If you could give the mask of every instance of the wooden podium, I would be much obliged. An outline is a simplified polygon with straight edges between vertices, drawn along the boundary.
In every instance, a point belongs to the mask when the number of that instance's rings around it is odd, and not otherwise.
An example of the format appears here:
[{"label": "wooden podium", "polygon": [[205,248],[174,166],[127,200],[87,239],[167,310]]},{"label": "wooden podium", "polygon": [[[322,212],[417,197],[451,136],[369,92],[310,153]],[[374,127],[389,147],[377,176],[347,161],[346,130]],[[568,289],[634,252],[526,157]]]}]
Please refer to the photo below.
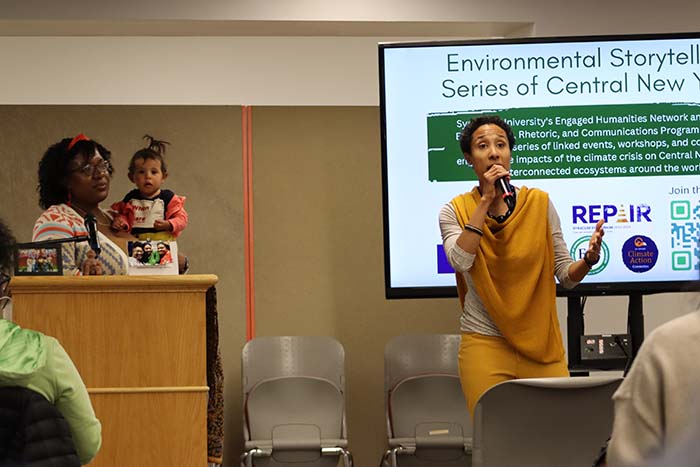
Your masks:
[{"label": "wooden podium", "polygon": [[102,447],[91,466],[101,467],[172,466],[207,466],[207,406],[205,293],[218,279],[213,275],[186,275],[182,276],[133,276],[77,277],[17,276],[12,279],[13,319],[19,325],[56,337],[71,357],[85,382],[96,413],[102,425]]}]

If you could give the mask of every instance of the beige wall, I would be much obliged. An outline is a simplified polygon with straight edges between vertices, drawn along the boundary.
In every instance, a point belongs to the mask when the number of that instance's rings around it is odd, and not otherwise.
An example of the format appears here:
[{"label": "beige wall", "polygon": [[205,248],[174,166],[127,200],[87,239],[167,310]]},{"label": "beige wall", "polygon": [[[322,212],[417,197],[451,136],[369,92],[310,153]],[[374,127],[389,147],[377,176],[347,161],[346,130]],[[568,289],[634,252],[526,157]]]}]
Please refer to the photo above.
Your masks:
[{"label": "beige wall", "polygon": [[[384,291],[379,108],[373,107],[253,107],[253,172],[255,247],[256,322],[258,335],[332,335],[346,346],[349,438],[358,465],[374,465],[385,448],[383,413],[383,347],[392,336],[408,333],[457,333],[459,313],[455,299],[385,300]],[[84,132],[112,149],[116,170],[109,200],[117,200],[132,187],[125,176],[129,158],[146,132],[173,142],[168,157],[171,175],[166,185],[186,197],[191,223],[180,239],[181,248],[192,258],[192,271],[218,274],[220,333],[225,376],[226,466],[234,466],[242,449],[240,374],[240,351],[245,339],[245,308],[240,107],[156,106],[0,106],[0,199],[4,199],[0,216],[9,222],[20,240],[30,240],[32,224],[40,212],[35,191],[37,162],[47,146],[64,136]],[[590,298],[586,312],[588,333],[625,332],[626,299],[620,297]],[[689,294],[665,294],[645,297],[647,330],[696,306]],[[566,327],[565,302],[559,299],[560,323]]]},{"label": "beige wall", "polygon": [[[77,106],[0,106],[0,217],[9,223],[19,241],[30,241],[32,227],[40,212],[36,190],[38,161],[48,146],[64,137],[83,132],[111,150],[116,169],[108,201],[119,201],[132,187],[126,176],[129,158],[142,144],[141,137],[146,133],[171,142],[166,158],[170,175],[164,186],[187,198],[186,205],[189,215],[189,224],[178,240],[179,249],[190,257],[192,273],[214,273],[220,278],[217,286],[221,352],[224,357],[226,442],[231,460],[242,436],[240,401],[240,351],[245,341],[245,287],[243,253],[243,225],[241,131],[241,107],[221,107]],[[153,346],[158,345],[158,331],[153,329]]]},{"label": "beige wall", "polygon": [[[349,437],[359,466],[378,460],[385,445],[383,418],[383,347],[390,337],[404,333],[427,332],[454,332],[457,312],[454,300],[415,300],[385,301],[384,294],[379,133],[379,113],[377,107],[262,107],[253,109],[253,129],[257,335],[332,335],[345,344],[347,355]],[[166,186],[187,197],[190,224],[179,240],[180,249],[190,255],[193,272],[218,274],[220,333],[226,383],[226,463],[233,466],[242,448],[240,376],[240,351],[245,339],[245,316],[241,152],[239,107],[71,106],[0,106],[0,143],[0,196],[4,201],[0,214],[10,225],[20,241],[29,241],[34,221],[40,212],[35,191],[37,163],[47,146],[65,136],[83,132],[111,149],[116,169],[109,201],[117,200],[132,187],[125,175],[130,155],[141,146],[141,135],[148,133],[172,142],[167,157],[170,173]]]},{"label": "beige wall", "polygon": [[384,297],[381,167],[379,136],[379,113],[376,107],[295,108],[281,107],[257,107],[253,109],[256,288],[256,315],[257,335],[331,335],[341,341],[346,350],[348,427],[350,444],[358,466],[376,465],[386,447],[383,396],[383,352],[386,342],[393,336],[408,333],[453,333],[457,331],[458,305],[456,299],[387,301]]},{"label": "beige wall", "polygon": [[[330,335],[340,340],[346,349],[347,395],[350,446],[358,465],[375,465],[386,447],[383,396],[383,349],[388,340],[397,335],[415,333],[458,333],[458,299],[388,300],[384,298],[384,254],[382,233],[381,156],[379,133],[379,109],[374,107],[254,107],[253,116],[256,335],[260,336],[281,335]],[[591,297],[586,308],[586,333],[626,333],[627,297]],[[693,295],[688,294],[664,294],[644,297],[647,332],[664,322],[694,309]],[[558,299],[560,325],[566,343],[566,300]]]},{"label": "beige wall", "polygon": [[[332,335],[346,346],[349,435],[358,466],[377,462],[386,445],[383,418],[383,347],[396,334],[424,332],[455,332],[458,313],[455,300],[384,300],[379,112],[377,107],[255,107],[253,114],[253,167],[257,335]],[[191,257],[193,272],[218,274],[220,333],[226,383],[226,465],[235,465],[242,448],[240,376],[240,350],[245,340],[245,308],[240,117],[240,107],[78,106],[0,106],[0,162],[0,196],[4,201],[0,214],[10,225],[20,241],[29,241],[34,221],[40,212],[35,191],[37,162],[47,147],[62,137],[83,132],[111,149],[116,169],[109,200],[116,201],[132,187],[125,174],[130,156],[141,144],[141,135],[148,133],[173,143],[167,155],[170,175],[165,185],[186,197],[191,222],[178,241],[181,249]]]}]

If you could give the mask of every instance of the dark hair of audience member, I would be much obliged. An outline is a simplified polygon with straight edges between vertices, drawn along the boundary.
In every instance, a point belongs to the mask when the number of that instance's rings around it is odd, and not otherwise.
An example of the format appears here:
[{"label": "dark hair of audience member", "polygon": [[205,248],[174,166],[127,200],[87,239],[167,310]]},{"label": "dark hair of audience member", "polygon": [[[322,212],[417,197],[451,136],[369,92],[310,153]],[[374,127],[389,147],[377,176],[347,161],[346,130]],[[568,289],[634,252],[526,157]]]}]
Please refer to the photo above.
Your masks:
[{"label": "dark hair of audience member", "polygon": [[16,246],[16,241],[9,227],[0,218],[0,272],[8,272],[14,262],[14,257]]}]

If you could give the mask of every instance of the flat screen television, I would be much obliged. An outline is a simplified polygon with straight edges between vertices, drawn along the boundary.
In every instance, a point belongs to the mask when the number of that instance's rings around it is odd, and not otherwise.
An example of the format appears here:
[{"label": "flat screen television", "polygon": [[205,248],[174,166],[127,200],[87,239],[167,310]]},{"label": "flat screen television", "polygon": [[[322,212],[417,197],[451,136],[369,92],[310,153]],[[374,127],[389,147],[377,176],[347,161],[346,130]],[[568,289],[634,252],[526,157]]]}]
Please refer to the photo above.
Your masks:
[{"label": "flat screen television", "polygon": [[587,295],[647,293],[683,290],[688,282],[699,280],[700,176],[700,33],[591,37],[573,37],[379,44],[385,271],[387,298],[455,297],[455,276],[444,255],[438,222],[439,209],[456,195],[471,190],[478,182],[459,149],[459,132],[474,115],[499,114],[512,125],[516,140],[512,153],[512,184],[536,187],[549,193],[560,217],[565,240],[574,259],[582,256],[596,221],[606,219],[602,259],[580,285],[570,291],[559,287],[558,295]]}]

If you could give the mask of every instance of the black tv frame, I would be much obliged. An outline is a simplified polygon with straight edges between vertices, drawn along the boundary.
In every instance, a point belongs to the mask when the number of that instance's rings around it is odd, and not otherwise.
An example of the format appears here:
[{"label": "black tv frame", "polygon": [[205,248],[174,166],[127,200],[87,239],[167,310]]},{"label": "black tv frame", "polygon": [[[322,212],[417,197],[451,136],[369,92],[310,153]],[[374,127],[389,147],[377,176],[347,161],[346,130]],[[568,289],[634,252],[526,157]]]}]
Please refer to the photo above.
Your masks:
[{"label": "black tv frame", "polygon": [[[546,44],[550,43],[573,42],[637,41],[671,39],[700,39],[700,32],[673,33],[575,36],[537,37],[493,39],[435,41],[404,42],[398,43],[382,43],[378,44],[381,143],[382,157],[382,186],[385,294],[386,299],[452,298],[457,296],[456,286],[415,287],[391,287],[389,226],[388,215],[388,184],[386,114],[386,106],[384,64],[384,51],[388,49],[424,47],[439,47],[484,45]],[[582,283],[572,289],[567,289],[557,284],[557,297],[601,296],[649,294],[686,291],[696,288],[692,281],[651,281],[647,282]]]}]

